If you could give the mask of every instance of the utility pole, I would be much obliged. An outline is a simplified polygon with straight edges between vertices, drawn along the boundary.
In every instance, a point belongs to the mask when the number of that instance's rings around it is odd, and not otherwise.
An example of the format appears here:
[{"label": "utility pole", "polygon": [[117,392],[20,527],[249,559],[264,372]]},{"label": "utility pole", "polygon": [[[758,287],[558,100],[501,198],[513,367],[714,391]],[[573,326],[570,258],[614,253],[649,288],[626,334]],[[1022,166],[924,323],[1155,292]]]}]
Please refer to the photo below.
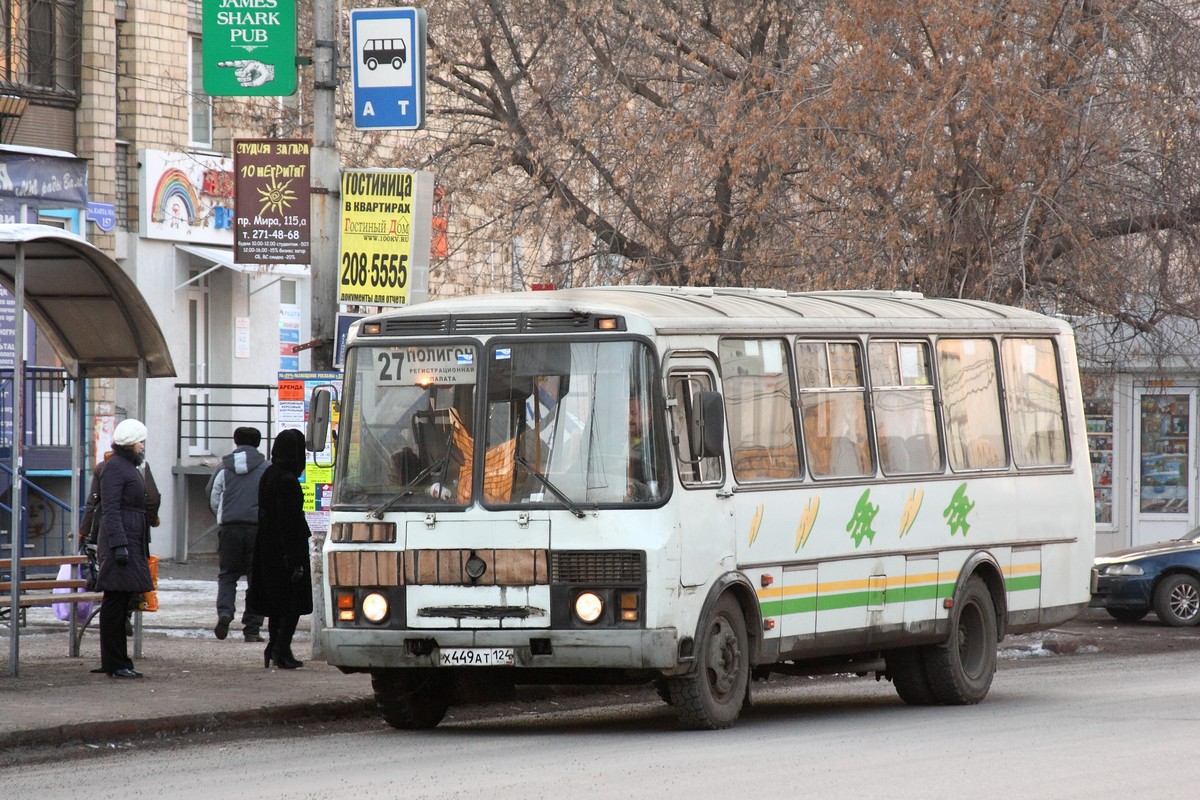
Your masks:
[{"label": "utility pole", "polygon": [[[312,352],[312,369],[318,371],[331,371],[334,357],[338,262],[340,183],[340,159],[337,147],[337,122],[336,118],[338,43],[337,0],[314,0],[314,130],[312,153],[311,219],[313,238],[311,273],[311,336],[319,343]],[[319,555],[323,548],[323,536],[312,543],[318,556],[312,560],[313,590],[313,613],[310,620],[312,632],[312,657],[323,659],[320,633],[324,626],[322,561]]]},{"label": "utility pole", "polygon": [[312,352],[312,369],[322,371],[332,370],[335,334],[340,182],[340,162],[337,146],[336,110],[338,43],[337,39],[336,0],[314,0],[314,132],[312,152],[312,228],[314,235],[311,270],[311,338],[321,343]]}]

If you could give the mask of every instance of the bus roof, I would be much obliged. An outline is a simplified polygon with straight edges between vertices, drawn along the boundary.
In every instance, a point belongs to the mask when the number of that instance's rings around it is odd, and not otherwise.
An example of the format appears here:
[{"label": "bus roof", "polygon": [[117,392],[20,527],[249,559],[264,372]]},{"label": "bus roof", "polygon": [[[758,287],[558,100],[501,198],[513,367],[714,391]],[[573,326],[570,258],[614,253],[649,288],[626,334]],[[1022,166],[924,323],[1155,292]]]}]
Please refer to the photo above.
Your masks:
[{"label": "bus roof", "polygon": [[[1071,327],[1064,321],[1035,312],[988,302],[947,298],[928,298],[917,292],[869,290],[802,292],[794,293],[771,289],[650,286],[606,286],[545,291],[490,294],[436,300],[381,314],[377,318],[404,317],[500,317],[534,313],[623,315],[627,318],[639,317],[660,334],[820,328],[827,329],[835,321],[853,321],[854,329],[957,330],[984,328],[1038,329],[1067,332]],[[419,325],[404,332],[418,333]]]}]

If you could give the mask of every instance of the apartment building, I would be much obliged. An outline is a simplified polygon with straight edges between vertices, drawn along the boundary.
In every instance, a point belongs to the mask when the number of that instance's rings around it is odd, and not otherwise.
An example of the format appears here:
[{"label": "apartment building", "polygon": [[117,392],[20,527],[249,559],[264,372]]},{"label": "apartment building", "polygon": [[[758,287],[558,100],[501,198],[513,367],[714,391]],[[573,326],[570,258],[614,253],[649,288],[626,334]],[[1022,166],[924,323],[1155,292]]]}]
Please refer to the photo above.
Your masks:
[{"label": "apartment building", "polygon": [[[251,267],[233,263],[233,137],[278,135],[268,130],[232,131],[220,124],[222,102],[204,94],[202,76],[201,3],[167,0],[0,0],[5,16],[0,75],[0,222],[33,222],[56,225],[86,238],[123,266],[153,310],[170,348],[177,377],[147,381],[144,408],[139,407],[139,383],[125,379],[94,381],[81,391],[87,399],[83,463],[91,465],[108,449],[114,425],[127,416],[142,418],[150,430],[146,452],[163,496],[162,525],[152,532],[152,551],[165,559],[216,551],[215,526],[202,491],[219,458],[230,449],[233,426],[256,423],[269,436],[278,371],[308,369],[308,354],[292,352],[291,344],[309,341],[309,283],[307,267]],[[64,525],[69,530],[69,458],[30,475],[66,506],[51,504],[34,535],[46,537],[37,550],[53,552]],[[53,351],[33,334],[20,357],[29,365],[57,366]],[[0,329],[0,381],[5,367],[3,336],[13,333]]]}]

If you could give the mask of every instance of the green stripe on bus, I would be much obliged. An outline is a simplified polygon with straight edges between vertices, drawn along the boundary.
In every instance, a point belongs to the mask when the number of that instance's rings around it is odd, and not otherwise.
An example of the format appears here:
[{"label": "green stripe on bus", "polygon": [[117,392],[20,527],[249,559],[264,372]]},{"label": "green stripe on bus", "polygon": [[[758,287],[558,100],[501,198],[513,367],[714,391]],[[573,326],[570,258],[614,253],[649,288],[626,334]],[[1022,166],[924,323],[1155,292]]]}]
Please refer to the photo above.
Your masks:
[{"label": "green stripe on bus", "polygon": [[1014,577],[1005,579],[1005,587],[1007,592],[1011,592],[1040,589],[1041,581],[1041,574],[1036,574],[1020,577]]}]

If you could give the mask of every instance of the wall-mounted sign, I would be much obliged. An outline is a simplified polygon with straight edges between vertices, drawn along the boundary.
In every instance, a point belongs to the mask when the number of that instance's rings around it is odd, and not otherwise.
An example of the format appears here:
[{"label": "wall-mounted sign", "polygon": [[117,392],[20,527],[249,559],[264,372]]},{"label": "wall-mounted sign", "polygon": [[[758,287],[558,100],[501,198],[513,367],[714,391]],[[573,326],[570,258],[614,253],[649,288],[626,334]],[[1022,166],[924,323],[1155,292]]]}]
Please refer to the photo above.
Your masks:
[{"label": "wall-mounted sign", "polygon": [[417,270],[428,272],[432,231],[433,180],[431,173],[402,170],[376,169],[372,170],[343,170],[341,192],[340,254],[338,272],[338,303],[398,306],[407,304],[410,284],[425,285],[425,280],[413,281]]},{"label": "wall-mounted sign", "polygon": [[311,260],[310,235],[310,142],[306,140],[253,139],[234,141],[235,190],[235,239],[234,262],[241,264],[309,264]]},{"label": "wall-mounted sign", "polygon": [[113,230],[116,222],[115,217],[115,204],[88,201],[87,207],[87,219],[95,223],[101,231],[108,232]]},{"label": "wall-mounted sign", "polygon": [[203,84],[205,92],[213,96],[290,96],[296,92],[296,0],[203,0],[202,16]]},{"label": "wall-mounted sign", "polygon": [[233,245],[233,159],[199,154],[143,150],[138,153],[141,165],[139,236],[187,243]]}]

